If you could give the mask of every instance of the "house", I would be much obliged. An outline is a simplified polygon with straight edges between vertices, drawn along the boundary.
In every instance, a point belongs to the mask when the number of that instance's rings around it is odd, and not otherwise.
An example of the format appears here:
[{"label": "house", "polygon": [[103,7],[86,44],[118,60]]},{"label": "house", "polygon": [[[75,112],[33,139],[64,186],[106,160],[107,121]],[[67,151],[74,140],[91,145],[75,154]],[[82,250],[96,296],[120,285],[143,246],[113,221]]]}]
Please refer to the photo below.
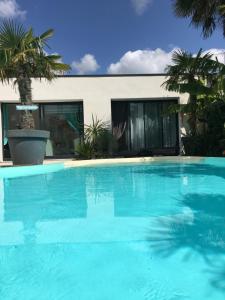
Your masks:
[{"label": "house", "polygon": [[[112,128],[121,128],[123,134],[119,141],[119,155],[131,156],[136,155],[175,155],[180,153],[180,139],[183,128],[182,120],[176,115],[164,114],[168,107],[174,103],[187,103],[189,96],[167,91],[161,86],[165,79],[165,74],[151,74],[141,75],[101,75],[79,76],[59,76],[51,83],[44,80],[33,80],[33,102],[38,104],[38,109],[33,112],[37,128],[49,130],[52,138],[47,142],[46,156],[60,158],[74,156],[74,150],[77,144],[81,141],[83,132],[83,124],[90,124],[92,120],[92,115],[111,124]],[[11,84],[0,84],[0,103],[1,107],[0,120],[0,161],[9,159],[10,157],[6,133],[8,129],[14,129],[18,127],[19,117],[18,105],[19,101],[19,95],[17,89]]]}]

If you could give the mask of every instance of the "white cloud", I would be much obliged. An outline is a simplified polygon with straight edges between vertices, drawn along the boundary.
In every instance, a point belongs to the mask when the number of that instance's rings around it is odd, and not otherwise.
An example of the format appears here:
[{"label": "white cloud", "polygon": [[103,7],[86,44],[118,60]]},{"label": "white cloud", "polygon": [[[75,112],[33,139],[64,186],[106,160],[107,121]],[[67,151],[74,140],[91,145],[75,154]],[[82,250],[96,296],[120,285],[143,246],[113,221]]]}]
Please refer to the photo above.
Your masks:
[{"label": "white cloud", "polygon": [[145,50],[129,51],[122,56],[120,60],[116,63],[111,64],[108,68],[108,74],[119,74],[124,73],[122,74],[153,73],[162,73],[165,71],[165,67],[172,62],[172,53],[176,48],[169,52],[167,52],[159,48],[155,50]]},{"label": "white cloud", "polygon": [[21,10],[20,6],[19,5],[16,0],[0,0],[0,18],[14,18],[18,17],[23,18],[25,17],[27,12],[25,10]]},{"label": "white cloud", "polygon": [[[107,70],[109,74],[131,74],[160,73],[164,73],[167,65],[172,64],[172,55],[174,51],[179,49],[178,47],[174,47],[171,51],[167,52],[159,48],[154,50],[149,49],[145,50],[129,51],[122,56],[119,61],[110,65]],[[217,58],[220,63],[225,63],[225,49],[210,49],[203,52],[203,54],[208,53],[212,53],[212,60]]]},{"label": "white cloud", "polygon": [[142,15],[146,10],[150,4],[151,4],[153,0],[131,0],[131,2],[135,10],[138,15]]},{"label": "white cloud", "polygon": [[81,60],[79,61],[73,61],[71,65],[72,69],[74,69],[77,73],[81,75],[95,72],[100,67],[97,62],[94,56],[95,55],[89,54],[85,54]]},{"label": "white cloud", "polygon": [[212,59],[216,60],[214,59],[218,59],[219,62],[224,63],[225,63],[225,49],[219,49],[214,48],[207,50],[202,53],[204,54],[209,53],[213,55],[212,58]]}]

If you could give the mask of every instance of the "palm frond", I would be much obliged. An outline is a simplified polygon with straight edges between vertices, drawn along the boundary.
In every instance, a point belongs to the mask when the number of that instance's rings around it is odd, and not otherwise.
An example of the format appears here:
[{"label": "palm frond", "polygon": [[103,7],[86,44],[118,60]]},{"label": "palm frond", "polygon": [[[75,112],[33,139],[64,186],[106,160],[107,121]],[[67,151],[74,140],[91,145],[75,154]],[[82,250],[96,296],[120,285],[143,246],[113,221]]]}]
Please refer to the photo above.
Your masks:
[{"label": "palm frond", "polygon": [[14,50],[20,46],[26,35],[26,32],[23,26],[24,25],[20,25],[11,20],[7,21],[3,21],[0,27],[0,47],[3,49]]},{"label": "palm frond", "polygon": [[28,77],[41,78],[45,77],[46,79],[51,80],[58,74],[62,74],[70,69],[70,66],[61,62],[61,55],[48,55],[44,49],[47,45],[47,42],[53,34],[53,29],[49,29],[39,36],[35,36],[32,28],[26,30],[22,25],[10,20],[2,22],[0,26],[0,76],[2,81],[7,80],[8,76],[11,76],[16,78],[22,74]]},{"label": "palm frond", "polygon": [[204,53],[201,48],[194,57],[192,54],[182,50],[177,50],[173,53],[172,58],[172,64],[167,67],[166,81],[162,85],[169,91],[174,91],[180,93],[188,93],[196,96],[200,95],[204,95],[208,97],[214,94],[215,95],[217,89],[218,94],[221,88],[221,84],[219,88],[218,82],[223,82],[221,78],[225,76],[225,65],[221,63],[217,60],[213,60],[211,52]]},{"label": "palm frond", "polygon": [[48,29],[48,30],[41,34],[39,37],[42,41],[48,40],[50,38],[54,35],[54,30],[52,29]]},{"label": "palm frond", "polygon": [[[177,17],[186,18],[190,18],[190,24],[195,27],[202,28],[202,33],[205,38],[209,37],[215,30],[217,26],[223,28],[225,19],[224,6],[224,0],[173,0],[173,6],[174,12]],[[224,37],[225,35],[225,29],[224,31]]]}]

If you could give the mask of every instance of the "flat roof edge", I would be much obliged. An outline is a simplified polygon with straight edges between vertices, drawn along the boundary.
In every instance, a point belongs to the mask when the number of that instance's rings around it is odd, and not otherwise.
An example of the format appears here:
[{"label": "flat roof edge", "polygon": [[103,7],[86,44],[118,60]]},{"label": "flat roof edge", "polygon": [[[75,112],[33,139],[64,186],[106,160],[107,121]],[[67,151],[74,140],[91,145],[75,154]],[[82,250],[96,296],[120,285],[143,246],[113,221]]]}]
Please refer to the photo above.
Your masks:
[{"label": "flat roof edge", "polygon": [[101,74],[79,75],[57,75],[58,78],[70,77],[74,78],[73,77],[79,78],[79,77],[83,78],[90,77],[96,78],[94,77],[147,77],[162,76],[166,76],[166,74],[164,73],[152,73],[150,74]]}]

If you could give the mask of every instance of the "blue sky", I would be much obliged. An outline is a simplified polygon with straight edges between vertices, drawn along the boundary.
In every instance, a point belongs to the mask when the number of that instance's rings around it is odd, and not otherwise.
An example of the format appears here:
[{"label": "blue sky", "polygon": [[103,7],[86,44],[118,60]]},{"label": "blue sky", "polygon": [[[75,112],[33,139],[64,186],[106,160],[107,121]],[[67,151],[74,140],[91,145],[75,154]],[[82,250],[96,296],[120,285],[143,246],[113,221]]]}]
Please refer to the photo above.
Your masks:
[{"label": "blue sky", "polygon": [[[224,51],[224,40],[220,31],[215,32],[211,38],[204,40],[201,35],[201,31],[189,26],[190,20],[178,19],[173,15],[171,1],[164,0],[52,0],[0,0],[0,18],[10,17],[22,22],[27,26],[32,26],[38,34],[49,28],[55,29],[55,35],[50,43],[52,52],[60,53],[66,63],[72,64],[73,69],[70,74],[115,73],[154,73],[163,71],[166,64],[170,63],[172,50],[176,48],[186,49],[195,53],[201,48],[211,51],[216,54]],[[220,60],[224,57],[219,54]]]}]

